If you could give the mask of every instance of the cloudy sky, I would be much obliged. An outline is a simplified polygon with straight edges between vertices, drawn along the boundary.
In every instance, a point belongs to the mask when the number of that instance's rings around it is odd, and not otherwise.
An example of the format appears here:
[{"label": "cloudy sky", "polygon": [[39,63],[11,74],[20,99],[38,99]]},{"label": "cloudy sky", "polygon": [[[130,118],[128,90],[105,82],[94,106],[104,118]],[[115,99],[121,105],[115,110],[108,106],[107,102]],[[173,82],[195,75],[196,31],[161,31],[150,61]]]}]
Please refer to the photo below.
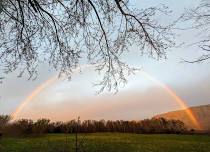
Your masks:
[{"label": "cloudy sky", "polygon": [[[27,104],[23,108],[18,115],[18,118],[30,118],[35,119],[45,117],[55,120],[66,120],[73,119],[80,115],[82,119],[135,119],[135,120],[152,117],[157,114],[181,108],[170,95],[167,91],[160,86],[160,83],[169,87],[189,106],[194,106],[199,105],[210,104],[210,73],[209,69],[210,61],[200,64],[191,64],[180,62],[184,59],[192,60],[199,56],[202,52],[195,47],[191,47],[184,45],[181,47],[172,49],[168,51],[167,59],[158,61],[137,55],[139,50],[134,46],[130,48],[131,52],[125,56],[127,62],[131,65],[141,68],[156,81],[152,81],[139,72],[129,77],[127,85],[121,88],[118,93],[114,95],[106,92],[96,95],[98,89],[93,85],[101,76],[96,74],[91,67],[84,67],[81,72],[76,71],[71,81],[63,80],[58,80],[49,85],[38,94]],[[8,75],[4,81],[0,86],[0,114],[11,114],[34,90],[48,79],[56,75],[56,72],[49,70],[46,65],[39,66],[39,77],[34,81],[27,81],[26,77],[20,78],[16,78],[18,71]],[[199,0],[161,0],[157,1],[141,0],[134,1],[131,3],[140,8],[162,4],[168,5],[173,12],[170,16],[166,17],[159,16],[161,22],[169,23],[176,19],[185,8],[192,7],[198,4]],[[177,43],[185,42],[192,43],[196,41],[196,31],[192,30],[190,31],[176,30],[177,38]],[[180,23],[178,26],[187,28],[187,24]]]}]

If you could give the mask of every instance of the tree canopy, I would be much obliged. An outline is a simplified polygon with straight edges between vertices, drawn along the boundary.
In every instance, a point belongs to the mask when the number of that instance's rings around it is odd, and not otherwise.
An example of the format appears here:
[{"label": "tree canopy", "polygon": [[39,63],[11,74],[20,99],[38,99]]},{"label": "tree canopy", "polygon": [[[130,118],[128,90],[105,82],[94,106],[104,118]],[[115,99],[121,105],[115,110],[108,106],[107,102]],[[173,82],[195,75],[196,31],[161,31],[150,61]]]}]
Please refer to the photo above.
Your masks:
[{"label": "tree canopy", "polygon": [[126,82],[126,76],[135,70],[120,58],[125,52],[129,51],[129,45],[136,45],[141,53],[158,59],[165,58],[167,49],[174,45],[173,40],[173,36],[170,25],[163,25],[154,17],[158,13],[165,14],[169,13],[168,9],[164,6],[158,7],[152,7],[139,9],[131,5],[130,0],[4,0],[0,0],[0,70],[4,73],[8,73],[20,69],[20,76],[25,73],[29,73],[29,78],[35,78],[37,75],[37,67],[40,62],[48,62],[51,68],[58,70],[61,74],[65,74],[70,78],[73,70],[81,64],[81,60],[87,59],[87,63],[95,65],[95,70],[101,72],[104,78],[98,83],[102,86],[101,90],[108,89],[108,90],[117,89],[118,85]]},{"label": "tree canopy", "polygon": [[206,60],[210,59],[210,30],[209,32],[210,26],[210,1],[206,0],[201,0],[199,5],[193,8],[189,9],[188,8],[182,17],[183,21],[186,22],[190,21],[192,23],[190,29],[194,29],[199,32],[197,34],[197,35],[199,38],[199,40],[198,41],[193,44],[197,46],[203,51],[203,55],[196,59],[191,61],[187,61],[187,62],[192,63],[196,63],[204,61],[208,61]]}]

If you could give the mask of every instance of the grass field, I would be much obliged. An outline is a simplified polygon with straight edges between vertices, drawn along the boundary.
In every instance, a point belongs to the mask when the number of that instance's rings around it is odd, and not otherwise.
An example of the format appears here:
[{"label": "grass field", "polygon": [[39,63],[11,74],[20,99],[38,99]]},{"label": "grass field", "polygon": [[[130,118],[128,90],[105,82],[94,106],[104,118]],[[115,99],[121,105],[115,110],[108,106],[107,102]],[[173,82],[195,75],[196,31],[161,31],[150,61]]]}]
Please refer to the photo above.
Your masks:
[{"label": "grass field", "polygon": [[[79,135],[78,139],[82,145],[82,151],[87,152],[210,152],[210,136],[198,135],[153,135],[131,134],[109,133],[95,133],[93,134],[85,134]],[[0,152],[71,152],[75,151],[75,135],[68,135],[67,137],[63,134],[48,134],[48,135],[36,137],[14,138],[5,137],[0,139]],[[65,143],[67,139],[67,144]]]}]

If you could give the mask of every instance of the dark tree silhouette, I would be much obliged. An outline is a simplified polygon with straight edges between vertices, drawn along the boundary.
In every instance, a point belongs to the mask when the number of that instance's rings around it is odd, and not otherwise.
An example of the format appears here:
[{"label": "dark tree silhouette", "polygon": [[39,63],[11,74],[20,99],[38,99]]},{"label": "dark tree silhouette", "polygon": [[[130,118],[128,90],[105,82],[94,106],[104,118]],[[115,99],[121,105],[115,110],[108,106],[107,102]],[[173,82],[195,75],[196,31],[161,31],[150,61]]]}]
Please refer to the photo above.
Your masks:
[{"label": "dark tree silhouette", "polygon": [[6,125],[11,119],[11,117],[7,115],[0,115],[0,127]]},{"label": "dark tree silhouette", "polygon": [[190,29],[196,29],[197,32],[198,30],[198,34],[201,39],[197,42],[193,44],[196,45],[203,51],[203,55],[199,57],[199,58],[192,61],[188,61],[186,62],[192,63],[201,62],[210,59],[210,29],[210,1],[208,0],[201,0],[200,4],[197,7],[186,10],[186,11],[182,17],[181,18],[186,22],[190,21],[191,22],[192,22]]},{"label": "dark tree silhouette", "polygon": [[[85,133],[106,132],[110,132],[133,133],[185,133],[191,128],[186,128],[184,123],[178,120],[167,120],[163,118],[155,118],[151,119],[147,119],[140,121],[130,121],[118,120],[114,121],[108,120],[109,121],[101,120],[100,121],[94,120],[86,120],[82,121],[76,120],[72,120],[68,122],[51,122],[47,119],[40,119],[36,121],[35,122],[30,120],[24,119],[15,121],[6,125],[2,126],[3,133],[10,135],[27,135],[34,134],[57,133],[64,133],[66,134],[71,133],[75,133],[75,138],[76,140],[75,147],[79,147],[79,142],[77,138],[79,132],[80,133]],[[1,119],[3,117],[1,116],[0,116]]]},{"label": "dark tree silhouette", "polygon": [[79,66],[82,58],[87,58],[87,63],[95,65],[95,70],[102,73],[104,77],[99,83],[102,87],[101,91],[108,88],[108,90],[117,89],[119,83],[125,83],[127,75],[133,72],[134,68],[131,68],[121,57],[124,52],[129,51],[128,48],[131,45],[137,45],[141,54],[146,54],[157,59],[165,57],[166,49],[173,45],[173,36],[171,32],[171,26],[166,26],[162,25],[155,19],[156,13],[168,14],[169,10],[164,6],[158,7],[151,7],[142,9],[138,9],[130,5],[129,0],[39,0],[0,0],[0,64],[2,73],[6,73],[11,72],[17,69],[21,70],[20,76],[25,73],[29,74],[30,78],[35,78],[37,75],[37,67],[41,61],[48,62],[51,67],[70,77],[73,69]]},{"label": "dark tree silhouette", "polygon": [[8,123],[11,119],[11,117],[7,115],[0,115],[0,136],[2,136],[2,133],[4,128]]}]

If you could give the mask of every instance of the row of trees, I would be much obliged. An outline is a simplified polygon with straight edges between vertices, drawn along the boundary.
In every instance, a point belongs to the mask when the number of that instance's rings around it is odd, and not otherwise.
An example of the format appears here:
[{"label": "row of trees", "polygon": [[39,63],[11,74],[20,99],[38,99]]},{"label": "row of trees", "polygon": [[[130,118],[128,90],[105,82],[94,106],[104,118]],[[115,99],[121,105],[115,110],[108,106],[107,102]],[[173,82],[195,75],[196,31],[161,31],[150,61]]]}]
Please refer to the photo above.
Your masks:
[{"label": "row of trees", "polygon": [[66,122],[52,122],[51,123],[49,119],[40,119],[34,122],[34,121],[27,119],[23,119],[10,123],[8,118],[11,118],[8,116],[0,116],[0,122],[1,126],[0,131],[2,134],[9,135],[23,135],[32,134],[55,133],[73,133],[77,132],[82,133],[107,132],[112,132],[135,133],[182,133],[188,130],[185,127],[184,123],[178,120],[167,120],[163,118],[155,119],[147,119],[140,121],[128,121],[118,120],[114,121],[108,120],[109,121],[102,120],[98,121],[94,120],[87,120],[81,121],[77,120],[73,120]]}]

